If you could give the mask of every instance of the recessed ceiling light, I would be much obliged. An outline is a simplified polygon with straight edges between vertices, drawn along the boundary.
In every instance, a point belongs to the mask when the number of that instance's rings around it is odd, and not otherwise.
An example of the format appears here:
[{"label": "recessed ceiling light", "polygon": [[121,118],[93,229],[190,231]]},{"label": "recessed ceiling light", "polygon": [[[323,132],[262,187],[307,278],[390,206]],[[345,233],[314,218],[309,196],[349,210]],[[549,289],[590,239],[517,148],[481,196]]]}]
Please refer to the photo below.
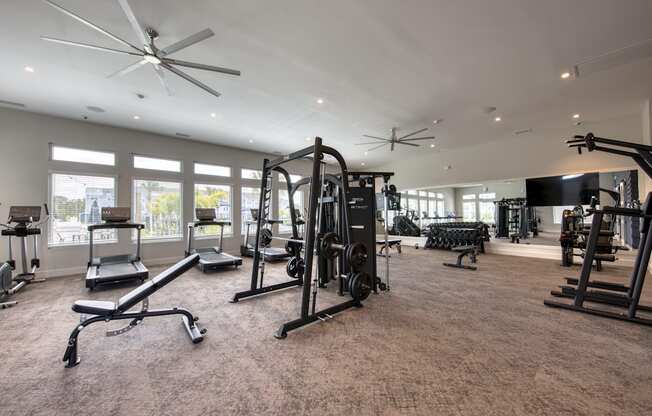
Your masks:
[{"label": "recessed ceiling light", "polygon": [[249,139],[249,143],[253,143],[253,139]]},{"label": "recessed ceiling light", "polygon": [[140,116],[136,115],[135,115],[132,117],[136,120],[139,120],[140,118]]},{"label": "recessed ceiling light", "polygon": [[578,113],[574,114],[572,117],[575,119],[579,119],[580,118],[580,114],[576,114]]},{"label": "recessed ceiling light", "polygon": [[444,120],[442,119],[435,119],[434,121],[433,119],[433,124],[437,125],[438,124],[439,124]]},{"label": "recessed ceiling light", "polygon": [[321,98],[318,98],[317,101],[318,104],[323,104],[324,102],[325,101]]},{"label": "recessed ceiling light", "polygon": [[561,79],[566,79],[570,78],[571,75],[570,72],[563,72],[561,75]]},{"label": "recessed ceiling light", "polygon": [[33,73],[35,72],[34,68],[30,66],[25,66],[24,69],[26,72]]},{"label": "recessed ceiling light", "polygon": [[216,113],[212,113],[209,115],[213,118],[216,118],[217,114]]},{"label": "recessed ceiling light", "polygon": [[306,137],[305,140],[307,141],[311,141],[312,140],[311,137]]},{"label": "recessed ceiling light", "polygon": [[434,148],[435,146],[434,142],[433,144],[430,144],[430,148]]},{"label": "recessed ceiling light", "polygon": [[365,162],[361,162],[361,166],[365,166]]},{"label": "recessed ceiling light", "polygon": [[499,122],[502,121],[502,118],[499,116],[495,117],[494,120],[495,122]]},{"label": "recessed ceiling light", "polygon": [[368,151],[365,151],[364,154],[365,156],[368,155]]}]

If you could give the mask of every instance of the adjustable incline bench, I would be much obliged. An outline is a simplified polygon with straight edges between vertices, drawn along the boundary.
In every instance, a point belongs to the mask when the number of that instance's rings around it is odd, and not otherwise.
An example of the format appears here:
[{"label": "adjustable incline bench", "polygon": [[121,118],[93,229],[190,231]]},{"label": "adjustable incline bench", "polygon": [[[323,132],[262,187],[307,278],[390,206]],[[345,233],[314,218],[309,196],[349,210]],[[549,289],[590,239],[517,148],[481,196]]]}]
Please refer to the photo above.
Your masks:
[{"label": "adjustable incline bench", "polygon": [[[82,300],[76,301],[72,307],[73,311],[82,314],[80,323],[72,332],[69,338],[68,345],[62,361],[67,361],[67,369],[76,366],[80,361],[77,352],[78,336],[82,329],[91,324],[97,322],[117,320],[132,320],[129,324],[121,329],[107,332],[107,336],[119,335],[128,331],[140,323],[144,318],[177,314],[182,316],[183,324],[193,343],[201,342],[206,331],[197,324],[198,318],[186,309],[178,307],[167,309],[147,310],[148,302],[147,298],[155,292],[195,266],[199,261],[199,254],[193,254],[177,263],[150,280],[144,283],[119,299],[117,303],[106,301]],[[144,302],[140,312],[126,312],[140,302]],[[88,318],[84,315],[93,315]]]}]

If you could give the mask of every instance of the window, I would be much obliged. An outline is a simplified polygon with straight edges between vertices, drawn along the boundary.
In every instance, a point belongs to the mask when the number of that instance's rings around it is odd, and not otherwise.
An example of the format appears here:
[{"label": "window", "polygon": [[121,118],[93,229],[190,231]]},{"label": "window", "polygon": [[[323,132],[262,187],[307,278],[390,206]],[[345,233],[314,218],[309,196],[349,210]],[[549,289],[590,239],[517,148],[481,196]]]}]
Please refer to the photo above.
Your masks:
[{"label": "window", "polygon": [[[219,221],[231,221],[231,186],[227,185],[199,184],[194,184],[194,208],[216,208],[216,219]],[[215,225],[197,228],[195,232],[195,236],[216,236],[220,234],[220,227]],[[224,235],[232,235],[232,226],[224,226]]]},{"label": "window", "polygon": [[490,224],[495,223],[495,206],[494,201],[496,198],[496,193],[483,193],[479,195],[479,207],[480,221]]},{"label": "window", "polygon": [[246,169],[242,168],[244,169],[241,169],[241,178],[243,179],[247,179],[258,180],[262,179],[262,171],[256,170]]},{"label": "window", "polygon": [[198,163],[196,161],[194,164],[194,173],[200,175],[218,176],[225,177],[231,177],[231,168],[227,166],[222,166],[218,165]]},{"label": "window", "polygon": [[[297,182],[302,179],[302,176],[300,175],[296,175],[290,174],[290,179],[292,183],[293,184]],[[280,183],[281,182],[284,183],[286,182],[285,177],[285,176],[280,174],[278,175]]]},{"label": "window", "polygon": [[[285,222],[279,225],[279,233],[291,233],[292,230],[291,225],[291,217],[289,207],[289,203],[288,190],[280,189],[278,194],[279,202],[279,218]],[[294,206],[295,210],[299,210],[303,215],[303,191],[297,190],[294,194],[293,198],[294,202]]]},{"label": "window", "polygon": [[445,207],[445,202],[442,198],[441,200],[437,200],[437,216],[440,217],[444,217],[446,216]]},{"label": "window", "polygon": [[145,228],[142,232],[142,239],[182,239],[182,183],[153,180],[134,180],[133,185],[133,222],[145,224]]},{"label": "window", "polygon": [[[53,246],[61,245],[84,244],[88,241],[87,225],[101,223],[101,208],[116,206],[116,182],[114,177],[63,174],[53,173],[51,177],[51,195],[50,199],[51,215],[51,223],[49,237],[49,244]],[[94,233],[95,241],[113,242],[117,240],[115,230],[103,230]]]},{"label": "window", "polygon": [[95,164],[110,166],[115,166],[115,154],[111,152],[103,152],[79,149],[52,145],[51,150],[51,159],[55,161],[60,161]]},{"label": "window", "polygon": [[[245,234],[247,227],[246,222],[252,220],[250,209],[258,209],[259,205],[260,193],[260,188],[245,187],[241,187],[241,233]],[[249,226],[249,234],[255,234],[256,229],[255,225]]]},{"label": "window", "polygon": [[468,194],[462,196],[463,202],[463,221],[477,221],[476,208],[476,194]]},{"label": "window", "polygon": [[133,164],[134,168],[164,171],[180,173],[181,171],[181,161],[177,160],[170,160],[166,159],[156,158],[134,155],[133,160]]}]

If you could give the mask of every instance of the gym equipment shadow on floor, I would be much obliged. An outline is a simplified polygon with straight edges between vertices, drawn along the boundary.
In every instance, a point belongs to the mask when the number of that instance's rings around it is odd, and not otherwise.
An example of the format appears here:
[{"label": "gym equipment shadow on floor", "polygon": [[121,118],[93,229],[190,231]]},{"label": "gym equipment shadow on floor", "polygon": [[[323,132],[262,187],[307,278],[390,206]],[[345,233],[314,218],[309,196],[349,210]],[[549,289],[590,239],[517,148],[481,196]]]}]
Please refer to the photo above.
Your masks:
[{"label": "gym equipment shadow on floor", "polygon": [[[272,336],[280,323],[296,315],[298,288],[230,305],[229,298],[249,282],[251,262],[248,258],[240,269],[221,272],[218,279],[194,268],[151,298],[151,306],[189,305],[210,333],[200,345],[186,342],[184,330],[177,317],[148,320],[122,337],[104,338],[104,325],[86,328],[83,338],[84,365],[65,370],[61,358],[70,329],[80,317],[69,308],[79,298],[115,300],[136,285],[86,292],[82,276],[54,278],[16,294],[19,306],[0,311],[0,333],[2,337],[0,389],[9,400],[3,401],[1,414],[12,415],[273,415],[437,415],[548,415],[571,414],[594,415],[650,415],[652,407],[652,331],[634,324],[548,308],[541,303],[553,285],[570,272],[558,265],[559,261],[483,254],[481,268],[473,274],[441,265],[452,253],[438,250],[416,250],[405,247],[402,255],[392,254],[392,291],[370,296],[363,307],[304,328],[281,341]],[[266,280],[285,279],[285,262],[267,266]],[[613,281],[628,274],[607,265],[602,273]],[[338,301],[323,291],[321,301]],[[152,267],[152,276],[164,268]]]}]

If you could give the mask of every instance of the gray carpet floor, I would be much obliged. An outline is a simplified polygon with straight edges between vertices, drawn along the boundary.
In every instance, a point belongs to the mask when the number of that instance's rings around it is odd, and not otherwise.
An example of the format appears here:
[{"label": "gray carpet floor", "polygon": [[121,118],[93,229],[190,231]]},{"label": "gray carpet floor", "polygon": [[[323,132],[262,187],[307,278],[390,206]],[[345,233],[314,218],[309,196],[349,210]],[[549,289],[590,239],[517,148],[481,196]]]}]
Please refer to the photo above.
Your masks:
[{"label": "gray carpet floor", "polygon": [[[652,328],[546,307],[541,302],[564,275],[576,275],[579,268],[563,269],[555,261],[482,254],[476,272],[442,267],[442,261],[455,258],[450,252],[405,249],[403,254],[392,256],[392,291],[371,296],[362,308],[345,311],[328,322],[321,322],[289,334],[284,341],[272,337],[279,324],[298,315],[298,289],[292,289],[236,304],[227,303],[233,292],[247,288],[251,261],[238,270],[206,275],[193,269],[152,296],[149,307],[185,306],[198,315],[208,331],[203,344],[191,345],[178,317],[152,318],[123,336],[107,338],[102,333],[113,324],[95,324],[82,332],[80,340],[81,365],[67,370],[61,360],[69,333],[80,317],[69,309],[74,300],[85,298],[115,300],[133,287],[129,286],[87,293],[80,276],[57,278],[27,288],[15,297],[21,304],[0,312],[0,415],[9,415],[510,415],[652,415]],[[599,278],[621,280],[628,270],[606,266]],[[284,279],[284,263],[268,267],[269,281]],[[331,293],[323,292],[324,305],[335,298]]]}]

